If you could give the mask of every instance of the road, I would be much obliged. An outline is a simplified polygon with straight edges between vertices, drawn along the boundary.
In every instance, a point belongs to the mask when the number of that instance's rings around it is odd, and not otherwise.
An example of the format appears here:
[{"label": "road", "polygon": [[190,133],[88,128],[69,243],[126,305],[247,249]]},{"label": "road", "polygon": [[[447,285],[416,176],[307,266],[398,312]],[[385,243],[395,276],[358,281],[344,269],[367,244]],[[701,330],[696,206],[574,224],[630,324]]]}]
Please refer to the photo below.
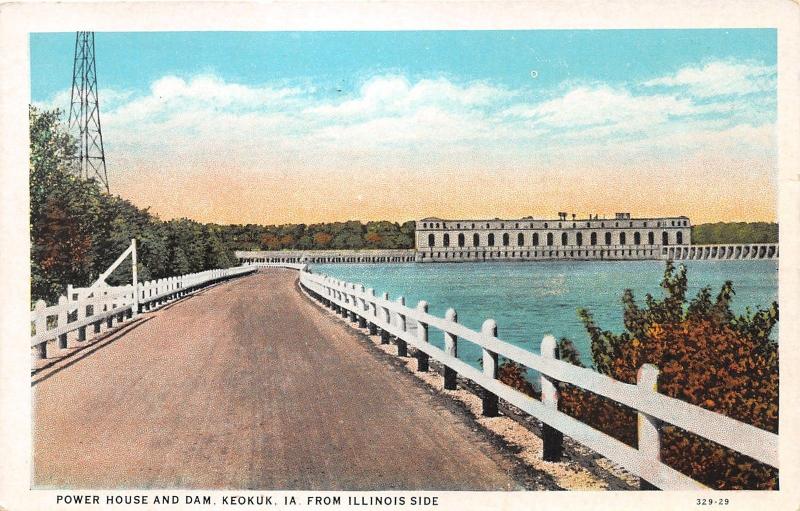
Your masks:
[{"label": "road", "polygon": [[34,385],[34,486],[38,488],[137,488],[362,490],[415,489],[459,490],[519,489],[512,475],[511,462],[457,411],[445,406],[410,375],[379,359],[357,334],[298,291],[295,271],[272,269],[201,291],[156,312],[145,314],[135,326]]}]

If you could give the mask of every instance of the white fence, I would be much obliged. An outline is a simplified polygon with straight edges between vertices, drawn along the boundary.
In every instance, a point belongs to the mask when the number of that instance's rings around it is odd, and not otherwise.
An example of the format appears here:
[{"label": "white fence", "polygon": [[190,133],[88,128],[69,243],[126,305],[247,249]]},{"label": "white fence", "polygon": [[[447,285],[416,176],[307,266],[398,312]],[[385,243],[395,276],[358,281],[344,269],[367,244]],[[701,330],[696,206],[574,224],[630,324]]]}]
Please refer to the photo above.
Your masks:
[{"label": "white fence", "polygon": [[242,266],[233,268],[211,270],[174,277],[115,287],[103,286],[80,288],[68,286],[67,295],[60,297],[57,304],[49,306],[42,300],[38,301],[31,313],[32,332],[31,345],[37,358],[47,358],[47,346],[50,341],[56,340],[60,349],[67,348],[69,333],[77,332],[77,341],[87,341],[87,328],[91,326],[94,334],[99,334],[103,323],[110,329],[115,321],[122,322],[145,310],[150,310],[166,302],[190,293],[200,288],[219,281],[254,272],[257,268]]},{"label": "white fence", "polygon": [[[561,434],[565,434],[625,468],[656,488],[681,490],[703,488],[700,483],[662,463],[660,459],[660,425],[668,423],[706,438],[774,467],[778,468],[778,435],[728,417],[658,393],[657,388],[658,367],[646,365],[639,370],[637,385],[623,383],[589,369],[578,367],[555,358],[556,341],[551,335],[544,338],[539,355],[498,339],[495,321],[490,319],[484,322],[480,333],[458,324],[456,312],[450,308],[444,319],[427,313],[427,305],[423,300],[414,308],[405,306],[403,297],[391,302],[386,293],[378,298],[372,289],[301,270],[300,282],[315,298],[374,333],[378,327],[388,343],[389,335],[398,338],[398,352],[404,352],[408,344],[418,350],[419,370],[426,370],[430,356],[446,367],[445,388],[454,388],[456,373],[483,387],[483,414],[489,416],[496,415],[498,397],[530,414],[545,424],[544,453],[560,451]],[[558,410],[558,382],[566,382],[630,407],[638,412],[638,450]],[[499,354],[541,374],[542,400],[536,400],[497,380]],[[458,342],[463,340],[479,346],[483,354],[483,370],[478,370],[456,357]],[[437,329],[444,337],[444,350],[429,343],[429,327]]]}]

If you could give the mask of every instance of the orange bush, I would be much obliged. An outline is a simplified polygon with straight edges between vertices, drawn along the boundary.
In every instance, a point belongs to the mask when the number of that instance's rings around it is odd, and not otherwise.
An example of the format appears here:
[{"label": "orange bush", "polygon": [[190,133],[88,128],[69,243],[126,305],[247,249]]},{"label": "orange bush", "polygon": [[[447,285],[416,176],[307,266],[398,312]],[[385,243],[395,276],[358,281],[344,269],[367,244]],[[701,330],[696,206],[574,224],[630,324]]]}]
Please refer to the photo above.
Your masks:
[{"label": "orange bush", "polygon": [[[578,311],[592,341],[592,358],[597,371],[621,381],[636,384],[636,373],[643,364],[652,364],[660,368],[659,392],[725,415],[772,432],[778,432],[778,360],[777,343],[768,337],[778,320],[778,307],[776,302],[767,309],[735,316],[728,307],[735,292],[730,282],[725,283],[715,301],[711,301],[709,288],[703,288],[691,302],[686,301],[686,269],[682,266],[677,272],[668,261],[662,285],[666,297],[659,302],[647,294],[645,308],[637,307],[630,289],[623,295],[625,331],[618,335],[600,329],[586,310]],[[778,470],[729,449],[667,424],[662,431],[662,461],[674,468],[711,487],[719,489],[778,489]],[[561,384],[561,410],[632,446],[636,447],[636,415],[634,410],[567,384]],[[572,342],[562,340],[559,346],[562,358],[580,366],[580,361]]]}]

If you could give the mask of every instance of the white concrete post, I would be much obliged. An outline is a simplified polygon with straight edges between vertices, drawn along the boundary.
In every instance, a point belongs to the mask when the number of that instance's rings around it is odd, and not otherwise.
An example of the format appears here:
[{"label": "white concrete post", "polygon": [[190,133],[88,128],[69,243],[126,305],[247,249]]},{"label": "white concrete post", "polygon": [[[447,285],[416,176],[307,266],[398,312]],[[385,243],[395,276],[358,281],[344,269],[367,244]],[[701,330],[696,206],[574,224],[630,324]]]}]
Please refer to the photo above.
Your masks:
[{"label": "white concrete post", "polygon": [[[417,367],[417,372],[427,372],[429,369],[429,354],[417,349],[416,356],[418,362]],[[417,336],[420,343],[428,343],[429,339],[428,324],[418,319],[417,324]],[[418,302],[416,309],[423,314],[428,312],[428,303],[423,300]]]},{"label": "white concrete post", "polygon": [[[81,322],[86,316],[86,310],[87,304],[85,299],[79,297],[77,306],[76,321]],[[86,341],[86,326],[80,326],[77,331],[77,341]]]},{"label": "white concrete post", "polygon": [[[640,411],[637,413],[638,439],[638,449],[642,456],[653,461],[652,465],[648,465],[656,468],[661,458],[660,452],[661,448],[660,427],[659,421],[654,417]],[[637,385],[644,399],[649,395],[658,393],[658,379],[660,371],[657,367],[651,364],[644,364],[637,373]],[[658,489],[648,480],[646,472],[640,479],[640,490]]]},{"label": "white concrete post", "polygon": [[[483,371],[485,376],[492,379],[496,379],[498,374],[499,367],[497,354],[485,348],[482,348],[482,353]],[[498,416],[498,397],[493,393],[483,388],[482,405],[482,416],[493,417]],[[487,319],[482,326],[481,332],[484,338],[488,340],[497,337],[497,325],[494,319]]]},{"label": "white concrete post", "polygon": [[[444,350],[447,355],[457,358],[457,336],[446,331],[444,333]],[[445,364],[444,373],[444,388],[448,390],[455,390],[457,387],[457,375],[456,371]],[[450,308],[446,311],[445,320],[456,324],[458,321],[456,309]]]},{"label": "white concrete post", "polygon": [[[58,300],[59,310],[57,318],[57,327],[62,327],[67,324],[68,316],[68,298],[65,296],[60,296]],[[58,346],[61,350],[67,348],[67,333],[63,333],[58,336]]]},{"label": "white concrete post", "polygon": [[[381,344],[389,344],[389,339],[390,335],[387,329],[391,324],[391,316],[390,312],[388,308],[382,305],[383,325],[385,325],[381,327]],[[387,301],[389,300],[389,296],[388,292],[384,292],[382,295],[383,300]]]},{"label": "white concrete post", "polygon": [[46,308],[46,303],[41,299],[36,302],[34,310],[35,312],[35,331],[40,343],[36,345],[36,358],[43,359],[47,358],[47,343],[44,335],[47,329],[47,318],[44,313],[44,309]]},{"label": "white concrete post", "polygon": [[369,296],[369,301],[368,306],[371,310],[370,317],[370,321],[368,322],[369,334],[372,335],[377,335],[377,309],[375,292],[373,288],[368,288],[367,293]]},{"label": "white concrete post", "polygon": [[[407,346],[406,341],[401,337],[403,336],[398,336],[396,342],[398,349],[397,355],[401,357],[408,357]],[[398,313],[398,329],[404,334],[407,330],[406,318],[405,314]],[[399,296],[397,300],[398,304],[404,307],[405,305],[405,299],[403,296]]]},{"label": "white concrete post", "polygon": [[[542,435],[543,439],[543,460],[548,461],[560,461],[563,454],[563,433],[548,425],[543,423]],[[542,373],[540,378],[541,392],[541,401],[545,406],[554,410],[558,410],[558,383],[550,377]],[[540,351],[542,358],[557,359],[557,343],[555,338],[551,335],[546,335],[543,339],[541,344]]]},{"label": "white concrete post", "polygon": [[366,328],[367,324],[366,314],[368,310],[366,298],[364,296],[366,290],[364,285],[360,285],[359,290],[361,294],[361,298],[357,299],[360,305],[360,313],[358,316],[358,326],[361,328]]},{"label": "white concrete post", "polygon": [[134,301],[132,307],[132,314],[135,318],[139,313],[139,295],[138,270],[137,247],[137,242],[135,238],[131,240],[132,253],[131,251],[132,263],[132,280]]}]

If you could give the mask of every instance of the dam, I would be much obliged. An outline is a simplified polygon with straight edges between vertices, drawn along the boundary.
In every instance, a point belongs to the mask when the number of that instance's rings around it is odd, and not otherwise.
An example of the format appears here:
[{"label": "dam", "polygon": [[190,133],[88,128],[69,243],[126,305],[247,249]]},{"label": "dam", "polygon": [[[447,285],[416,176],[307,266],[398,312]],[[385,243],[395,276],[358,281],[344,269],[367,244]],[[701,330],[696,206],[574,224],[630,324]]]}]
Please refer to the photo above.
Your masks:
[{"label": "dam", "polygon": [[235,255],[242,264],[275,263],[352,263],[437,262],[584,260],[716,260],[779,259],[778,243],[707,245],[692,245],[691,221],[687,216],[663,217],[632,217],[629,212],[615,213],[612,219],[593,215],[583,218],[561,212],[557,218],[539,219],[529,217],[507,220],[502,219],[482,220],[448,220],[429,216],[416,222],[414,248],[405,249],[236,251]]}]

